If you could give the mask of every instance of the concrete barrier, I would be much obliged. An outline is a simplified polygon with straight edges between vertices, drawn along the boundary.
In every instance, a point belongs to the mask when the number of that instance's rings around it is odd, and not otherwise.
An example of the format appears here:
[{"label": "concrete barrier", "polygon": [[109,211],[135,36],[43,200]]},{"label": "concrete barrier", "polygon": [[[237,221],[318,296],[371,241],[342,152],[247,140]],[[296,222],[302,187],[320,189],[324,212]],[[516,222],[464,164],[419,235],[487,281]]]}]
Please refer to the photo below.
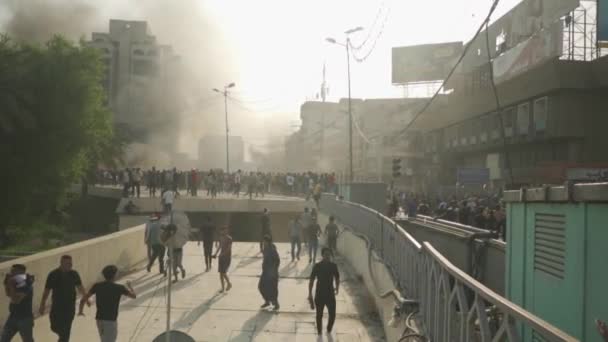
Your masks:
[{"label": "concrete barrier", "polygon": [[[142,225],[101,237],[69,245],[2,263],[0,263],[0,274],[4,280],[4,275],[9,272],[12,264],[24,264],[27,268],[27,272],[35,276],[34,291],[34,313],[37,313],[48,273],[59,266],[60,257],[67,254],[72,256],[74,268],[79,272],[84,286],[88,289],[93,283],[102,279],[101,271],[104,266],[111,264],[116,265],[122,274],[129,271],[136,265],[146,260],[147,256],[147,251],[143,241],[145,227]],[[2,291],[0,298],[0,326],[4,324],[8,315],[9,300]]]},{"label": "concrete barrier", "polygon": [[[371,266],[369,260],[369,252],[366,241],[348,230],[342,230],[344,228],[340,225],[342,233],[338,237],[337,245],[338,251],[355,270],[356,274],[360,276],[374,301],[377,311],[381,318],[386,336],[388,341],[398,341],[405,328],[404,322],[399,319],[399,324],[393,327],[388,324],[392,317],[396,302],[392,296],[382,298],[381,295],[396,288],[396,285],[389,270],[379,257],[372,251],[372,255]],[[327,215],[320,216],[323,225],[327,224]]]}]

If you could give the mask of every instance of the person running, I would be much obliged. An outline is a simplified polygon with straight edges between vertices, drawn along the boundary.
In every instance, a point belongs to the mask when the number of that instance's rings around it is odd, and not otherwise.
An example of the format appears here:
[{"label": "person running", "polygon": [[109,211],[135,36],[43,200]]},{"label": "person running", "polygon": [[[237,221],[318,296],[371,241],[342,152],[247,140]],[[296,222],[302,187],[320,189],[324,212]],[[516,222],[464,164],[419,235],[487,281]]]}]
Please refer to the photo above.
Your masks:
[{"label": "person running", "polygon": [[165,247],[161,240],[161,227],[160,216],[158,213],[153,216],[157,218],[150,221],[146,228],[146,236],[145,238],[150,249],[150,256],[149,261],[146,268],[149,273],[154,263],[158,258],[159,264],[159,273],[166,275],[166,270],[165,272],[164,265]]},{"label": "person running", "polygon": [[332,252],[336,252],[337,250],[337,240],[339,233],[338,227],[335,223],[335,219],[332,215],[329,218],[329,223],[326,225],[325,230],[325,234],[327,238],[328,247],[330,248]]},{"label": "person running", "polygon": [[45,314],[46,302],[52,291],[52,303],[49,317],[51,330],[59,337],[59,342],[68,342],[70,339],[72,323],[75,317],[76,303],[76,289],[83,297],[86,293],[78,272],[72,269],[73,266],[72,257],[68,255],[63,255],[60,260],[60,266],[49,273],[46,280],[45,287],[40,305],[39,312],[41,316]]},{"label": "person running", "polygon": [[319,204],[322,192],[322,187],[320,183],[317,183],[313,190],[313,199],[315,203],[317,209],[319,208]]},{"label": "person running", "polygon": [[260,248],[260,252],[263,252],[264,242],[264,237],[268,235],[272,238],[272,233],[271,229],[270,216],[269,212],[267,208],[264,208],[263,211],[261,219],[261,233]]},{"label": "person running", "polygon": [[317,218],[315,217],[312,224],[309,227],[307,231],[308,236],[307,238],[308,242],[308,246],[309,262],[310,263],[316,262],[316,258],[318,247],[318,238],[321,233],[321,228],[317,221]]},{"label": "person running", "polygon": [[34,277],[26,273],[26,266],[21,264],[14,264],[11,268],[10,273],[5,276],[4,283],[5,293],[10,300],[9,309],[9,316],[3,327],[2,334],[0,338],[0,342],[10,342],[18,332],[23,342],[34,342],[33,335],[33,329],[34,323],[32,303],[33,297],[33,289]]},{"label": "person running", "polygon": [[186,275],[186,271],[183,265],[183,249],[184,248],[181,247],[177,248],[173,248],[172,251],[173,255],[172,256],[173,271],[174,279],[174,283],[178,281],[178,274],[179,276],[178,269],[182,272],[181,273],[182,279],[184,279]]},{"label": "person running", "polygon": [[95,296],[97,310],[96,315],[96,321],[99,335],[102,342],[115,342],[117,339],[117,321],[119,305],[122,296],[126,296],[135,300],[136,295],[129,281],[126,286],[115,283],[116,277],[118,270],[116,266],[110,265],[103,268],[102,273],[105,280],[94,284],[86,295],[81,299],[79,310],[79,316],[84,316],[84,306],[88,301],[90,297]]},{"label": "person running", "polygon": [[266,235],[264,238],[262,273],[258,285],[258,289],[264,300],[264,304],[260,307],[263,309],[273,304],[273,311],[277,311],[281,308],[278,302],[278,289],[279,273],[278,269],[280,264],[280,257],[270,235]]},{"label": "person running", "polygon": [[[290,221],[289,226],[289,233],[291,245],[291,250],[292,261],[293,263],[297,257],[298,262],[300,260],[301,240],[301,236],[302,226],[300,222],[300,217],[296,217]],[[297,246],[297,252],[295,251]]]},{"label": "person running", "polygon": [[[220,293],[223,293],[224,291],[228,291],[233,287],[227,274],[227,272],[231,262],[231,257],[232,237],[228,233],[228,227],[224,226],[221,230],[220,242],[216,251],[213,258],[217,257],[219,252],[218,266],[219,276],[220,274],[221,289]],[[225,283],[227,284],[225,288]]]},{"label": "person running", "polygon": [[216,228],[213,224],[210,216],[206,216],[206,222],[201,226],[198,245],[200,245],[201,240],[203,243],[203,248],[205,264],[206,267],[205,272],[209,271],[212,267],[212,255],[213,243],[215,239],[215,232]]},{"label": "person running", "polygon": [[335,321],[336,313],[336,296],[339,292],[340,276],[338,270],[337,265],[331,261],[332,252],[329,248],[325,247],[322,251],[323,260],[316,264],[314,266],[309,279],[309,301],[313,301],[312,292],[316,279],[316,289],[314,299],[314,303],[316,307],[316,324],[318,336],[322,334],[323,312],[326,306],[329,314],[327,328],[327,333],[330,335]]}]

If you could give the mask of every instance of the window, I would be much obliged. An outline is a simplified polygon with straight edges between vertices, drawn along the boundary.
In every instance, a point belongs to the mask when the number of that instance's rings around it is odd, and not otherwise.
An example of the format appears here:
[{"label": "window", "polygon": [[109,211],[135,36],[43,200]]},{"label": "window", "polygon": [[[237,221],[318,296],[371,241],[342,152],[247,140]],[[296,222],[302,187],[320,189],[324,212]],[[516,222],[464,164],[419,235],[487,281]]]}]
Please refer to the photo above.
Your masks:
[{"label": "window", "polygon": [[529,103],[523,103],[518,106],[517,115],[517,133],[520,135],[526,135],[529,133],[530,119],[530,107]]},{"label": "window", "polygon": [[133,54],[139,56],[143,56],[144,54],[143,50],[137,49],[133,51]]},{"label": "window", "polygon": [[505,137],[509,137],[513,136],[513,130],[515,122],[515,107],[511,107],[506,109],[503,111],[503,117],[504,131]]},{"label": "window", "polygon": [[537,132],[542,132],[546,130],[547,121],[548,107],[548,97],[544,97],[534,101],[534,110],[533,114],[534,116],[534,127]]},{"label": "window", "polygon": [[141,61],[135,61],[133,64],[133,74],[143,76],[157,76],[159,71],[158,66],[156,63],[149,61],[143,61],[139,60]]}]

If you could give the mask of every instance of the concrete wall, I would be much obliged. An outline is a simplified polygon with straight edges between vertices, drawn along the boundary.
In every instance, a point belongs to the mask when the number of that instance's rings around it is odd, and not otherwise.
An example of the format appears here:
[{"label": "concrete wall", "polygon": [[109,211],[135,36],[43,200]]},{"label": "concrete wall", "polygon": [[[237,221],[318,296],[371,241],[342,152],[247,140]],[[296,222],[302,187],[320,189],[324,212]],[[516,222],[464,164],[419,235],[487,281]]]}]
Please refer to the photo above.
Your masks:
[{"label": "concrete wall", "polygon": [[[137,264],[146,260],[147,253],[143,240],[144,226],[138,226],[133,228],[101,237],[39,253],[29,256],[12,260],[8,262],[0,263],[0,276],[8,273],[12,264],[24,264],[27,268],[27,272],[35,276],[34,291],[34,312],[37,312],[48,273],[59,266],[60,256],[67,254],[72,256],[75,270],[79,272],[84,285],[87,289],[95,282],[101,280],[101,271],[104,266],[111,264],[116,265],[122,273],[128,272]],[[8,314],[9,299],[2,293],[0,297],[0,325],[4,324]]]},{"label": "concrete wall", "polygon": [[[381,294],[385,293],[392,290],[396,287],[389,270],[373,252],[370,272],[368,251],[365,240],[346,230],[344,230],[339,236],[337,243],[338,250],[341,256],[345,258],[355,271],[357,275],[361,276],[369,292],[375,303],[378,312],[382,321],[387,338],[387,341],[397,341],[406,327],[400,319],[398,326],[394,327],[389,326],[388,324],[392,317],[394,308],[396,303],[393,297],[381,298]],[[374,278],[372,280],[372,271]],[[324,220],[323,224],[327,223]],[[328,218],[322,217],[326,220]]]},{"label": "concrete wall", "polygon": [[[217,199],[205,198],[184,198],[182,197],[175,200],[174,209],[186,212],[242,212],[261,213],[264,208],[268,208],[271,212],[302,212],[306,206],[311,206],[302,199],[290,198],[273,198],[249,200],[242,198],[221,198]],[[117,209],[117,215],[124,212],[124,207],[130,199],[139,209],[140,213],[150,213],[163,210],[159,198],[131,198],[129,199],[122,199]]]}]

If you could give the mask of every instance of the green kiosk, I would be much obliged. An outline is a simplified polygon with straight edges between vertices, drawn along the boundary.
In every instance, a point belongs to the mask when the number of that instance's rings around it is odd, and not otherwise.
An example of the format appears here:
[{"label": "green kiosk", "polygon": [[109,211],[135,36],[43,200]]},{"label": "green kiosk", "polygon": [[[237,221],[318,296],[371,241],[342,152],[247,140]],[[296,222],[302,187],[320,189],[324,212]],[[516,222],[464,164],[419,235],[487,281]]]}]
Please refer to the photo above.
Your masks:
[{"label": "green kiosk", "polygon": [[[581,341],[603,342],[596,326],[596,319],[608,322],[608,183],[593,183],[526,189],[505,192],[504,199],[507,205],[507,225],[506,294],[510,300]],[[532,331],[521,331],[524,341],[543,341]]]}]

